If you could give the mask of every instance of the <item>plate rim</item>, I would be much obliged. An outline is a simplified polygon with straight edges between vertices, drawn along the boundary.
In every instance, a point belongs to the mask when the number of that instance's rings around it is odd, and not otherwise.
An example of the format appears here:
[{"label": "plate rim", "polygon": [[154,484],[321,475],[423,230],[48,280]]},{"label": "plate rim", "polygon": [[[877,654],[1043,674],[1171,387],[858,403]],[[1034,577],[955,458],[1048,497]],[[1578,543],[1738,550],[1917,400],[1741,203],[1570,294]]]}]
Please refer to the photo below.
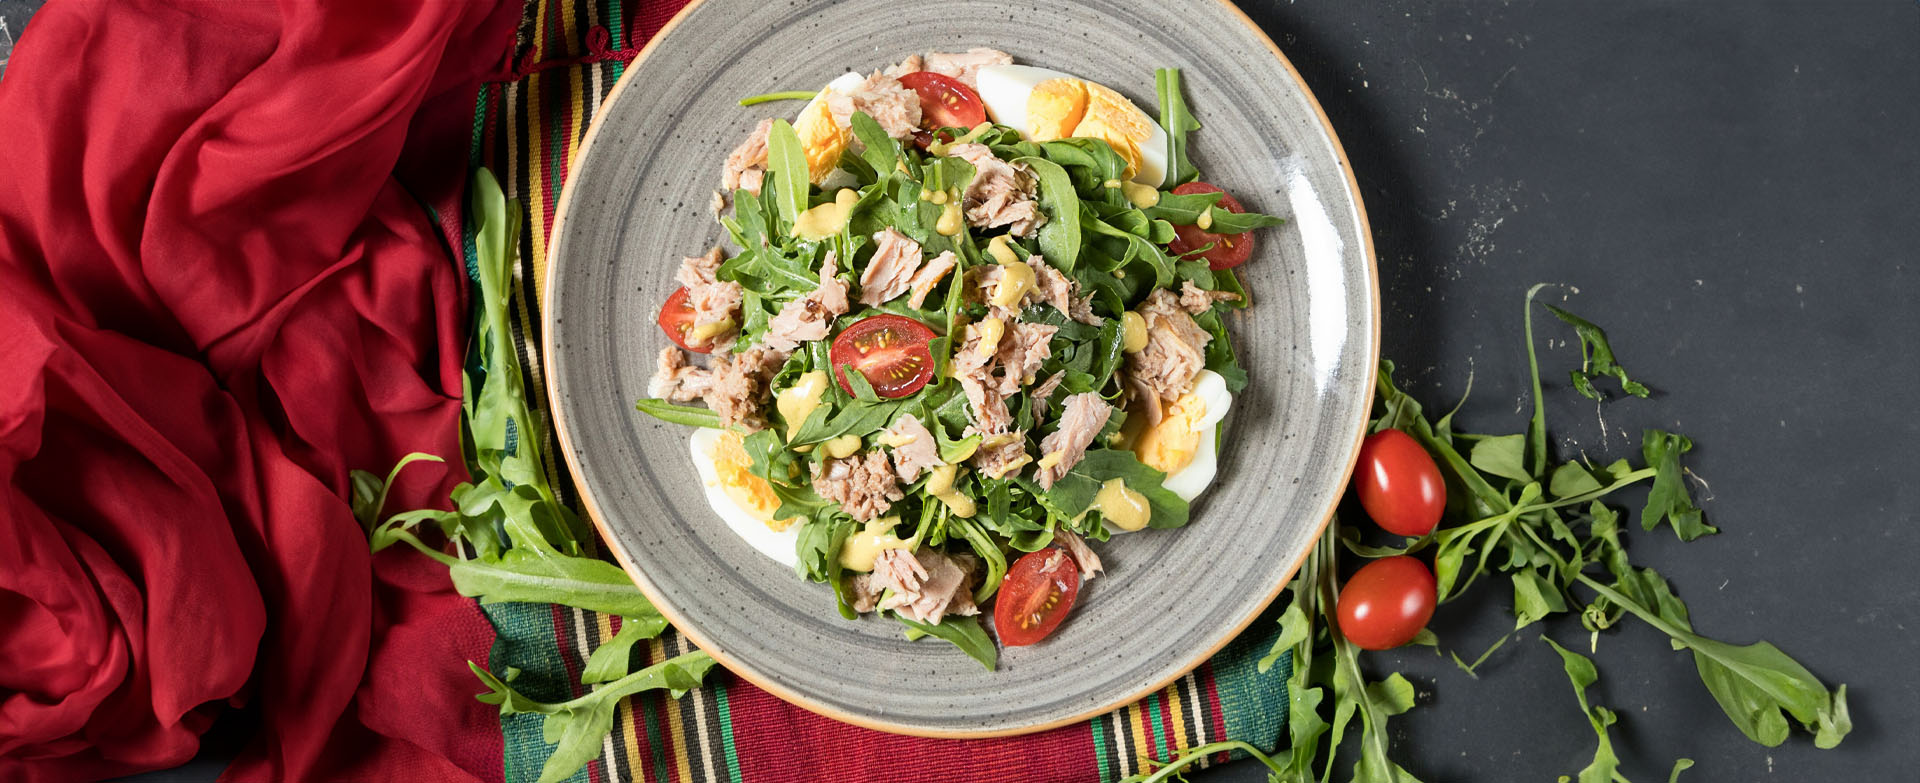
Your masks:
[{"label": "plate rim", "polygon": [[[561,407],[554,341],[556,314],[549,304],[555,288],[561,243],[550,238],[561,236],[578,177],[568,177],[554,207],[541,280],[541,349],[547,363],[542,381],[557,442],[584,513],[624,571],[670,625],[729,672],[789,703],[836,721],[892,734],[941,739],[978,739],[1032,734],[1084,721],[1136,702],[1186,676],[1238,637],[1258,618],[1293,580],[1315,546],[1308,547],[1290,565],[1274,589],[1216,645],[1192,655],[1167,678],[1124,691],[1124,695],[1108,703],[1048,722],[996,728],[934,729],[920,726],[893,724],[864,715],[833,708],[771,678],[759,676],[752,667],[724,652],[673,608],[606,526],[592,491],[584,483]],[[1352,437],[1340,485],[1350,482],[1376,394],[1381,342],[1380,284],[1376,252],[1364,199],[1343,144],[1316,95],[1268,34],[1231,0],[1214,0],[1264,44],[1302,93],[1329,142],[1357,216],[1371,304],[1362,412]],[[600,105],[612,105],[660,42],[707,0],[691,0],[654,34],[630,63]],[[584,161],[603,124],[591,124],[573,157]],[[1339,505],[1337,498],[1323,512],[1314,528],[1314,540],[1321,540]]]}]

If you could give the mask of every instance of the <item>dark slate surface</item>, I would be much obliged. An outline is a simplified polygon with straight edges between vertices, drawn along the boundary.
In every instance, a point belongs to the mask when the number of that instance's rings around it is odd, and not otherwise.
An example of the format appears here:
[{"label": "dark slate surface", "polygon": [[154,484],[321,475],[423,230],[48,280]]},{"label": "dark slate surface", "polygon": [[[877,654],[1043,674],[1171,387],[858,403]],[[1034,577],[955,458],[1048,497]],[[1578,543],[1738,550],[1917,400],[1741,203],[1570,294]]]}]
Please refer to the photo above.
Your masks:
[{"label": "dark slate surface", "polygon": [[[1613,2],[1602,4],[1308,0],[1246,4],[1315,89],[1350,154],[1369,206],[1383,278],[1384,352],[1429,406],[1447,406],[1475,378],[1460,424],[1471,431],[1516,432],[1524,428],[1521,295],[1535,281],[1578,287],[1568,306],[1608,327],[1624,363],[1657,394],[1597,408],[1555,382],[1548,390],[1562,455],[1627,456],[1644,426],[1678,429],[1698,442],[1690,465],[1711,487],[1703,506],[1723,533],[1683,546],[1665,532],[1629,536],[1635,560],[1661,569],[1691,604],[1700,631],[1730,641],[1772,640],[1830,682],[1848,682],[1857,729],[1839,751],[1817,751],[1801,736],[1774,750],[1749,744],[1717,710],[1684,656],[1636,626],[1601,638],[1594,700],[1621,713],[1614,740],[1632,779],[1661,781],[1676,756],[1698,760],[1689,781],[1916,780],[1920,680],[1911,673],[1920,623],[1920,582],[1909,562],[1920,540],[1915,522],[1920,364],[1911,341],[1920,331],[1915,247],[1920,247],[1920,7],[1908,0],[1790,4]],[[1398,760],[1424,780],[1549,781],[1584,767],[1593,743],[1556,658],[1531,632],[1494,655],[1476,682],[1427,652],[1372,655],[1372,670],[1402,669],[1418,684],[1421,706],[1393,724]],[[1505,594],[1488,587],[1442,609],[1434,629],[1464,650],[1475,653],[1507,627]],[[232,746],[229,739],[190,769],[140,778],[149,781],[209,781]],[[1259,770],[1244,763],[1194,776],[1210,783],[1262,780]],[[1556,341],[1542,362],[1563,369],[1579,358],[1550,323],[1539,324]],[[1564,621],[1546,630],[1574,646],[1585,636]]]}]

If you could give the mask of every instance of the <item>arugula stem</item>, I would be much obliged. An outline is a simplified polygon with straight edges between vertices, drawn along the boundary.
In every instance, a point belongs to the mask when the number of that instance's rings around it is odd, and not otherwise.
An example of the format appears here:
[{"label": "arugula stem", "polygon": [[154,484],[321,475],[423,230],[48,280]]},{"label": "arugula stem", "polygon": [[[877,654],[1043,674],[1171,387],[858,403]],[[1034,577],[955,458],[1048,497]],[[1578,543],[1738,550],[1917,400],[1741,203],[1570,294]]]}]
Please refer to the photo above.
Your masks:
[{"label": "arugula stem", "polygon": [[1576,573],[1574,578],[1620,607],[1631,613],[1675,639],[1683,639],[1696,636],[1689,631],[1673,625],[1618,591],[1582,573]]},{"label": "arugula stem", "polygon": [[1532,326],[1532,306],[1538,292],[1552,284],[1540,283],[1529,289],[1524,301],[1524,336],[1530,368],[1531,390],[1534,412],[1529,425],[1527,455],[1531,474],[1537,476],[1544,473],[1546,461],[1546,443],[1544,399]]},{"label": "arugula stem", "polygon": [[1201,745],[1189,748],[1150,775],[1129,777],[1122,783],[1159,783],[1170,779],[1183,769],[1215,753],[1238,750],[1246,753],[1260,762],[1277,774],[1284,773],[1284,769],[1266,754],[1246,742],[1230,740]]},{"label": "arugula stem", "polygon": [[800,91],[784,91],[767,93],[743,98],[738,102],[740,106],[751,106],[764,103],[787,100],[808,100],[818,95],[817,91],[798,90]]}]

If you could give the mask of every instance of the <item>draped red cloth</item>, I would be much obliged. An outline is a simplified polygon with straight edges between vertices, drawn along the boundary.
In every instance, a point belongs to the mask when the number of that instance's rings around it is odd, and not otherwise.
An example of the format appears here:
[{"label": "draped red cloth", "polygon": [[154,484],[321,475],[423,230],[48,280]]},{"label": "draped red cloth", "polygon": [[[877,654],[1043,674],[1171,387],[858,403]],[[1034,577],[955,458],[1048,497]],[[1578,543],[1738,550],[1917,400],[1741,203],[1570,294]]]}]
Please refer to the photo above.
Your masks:
[{"label": "draped red cloth", "polygon": [[[194,755],[200,734],[227,706],[248,703],[259,715],[257,737],[227,774],[227,780],[489,780],[501,777],[500,733],[464,662],[485,661],[494,635],[475,605],[453,593],[443,567],[407,552],[371,557],[347,502],[349,469],[383,471],[409,450],[456,457],[464,325],[463,278],[422,201],[454,219],[477,83],[510,50],[518,2],[152,2],[55,0],[31,19],[0,85],[0,781],[72,781],[177,765]],[[402,478],[390,509],[442,503],[458,472],[430,466]]]}]

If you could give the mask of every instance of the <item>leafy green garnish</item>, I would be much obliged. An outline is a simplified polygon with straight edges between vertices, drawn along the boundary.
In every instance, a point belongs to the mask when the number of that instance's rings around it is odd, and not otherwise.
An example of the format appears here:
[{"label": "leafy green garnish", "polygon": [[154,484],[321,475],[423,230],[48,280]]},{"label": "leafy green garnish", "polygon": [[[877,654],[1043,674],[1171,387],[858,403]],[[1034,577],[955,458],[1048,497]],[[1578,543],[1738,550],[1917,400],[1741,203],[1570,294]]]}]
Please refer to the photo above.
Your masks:
[{"label": "leafy green garnish", "polygon": [[1164,184],[1169,187],[1196,180],[1200,174],[1190,161],[1187,152],[1187,133],[1201,129],[1199,121],[1192,115],[1184,99],[1180,70],[1176,68],[1162,68],[1155,71],[1156,94],[1161,110],[1161,126],[1166,132],[1168,143],[1166,158],[1169,170]]},{"label": "leafy green garnish", "polygon": [[951,643],[990,671],[994,671],[997,661],[997,650],[992,640],[988,637],[975,616],[944,616],[939,624],[926,624],[897,614],[893,616],[909,629],[909,640],[931,636]]},{"label": "leafy green garnish", "polygon": [[1029,166],[1037,175],[1041,207],[1049,220],[1039,228],[1039,244],[1041,253],[1050,265],[1067,272],[1073,271],[1078,259],[1082,237],[1080,200],[1065,169],[1052,161],[1037,157],[1022,157],[1013,161]]},{"label": "leafy green garnish", "polygon": [[799,90],[801,91],[782,91],[766,93],[741,99],[737,104],[743,107],[752,106],[763,103],[790,100],[809,100],[819,95],[818,91]]},{"label": "leafy green garnish", "polygon": [[519,672],[509,669],[505,678],[497,677],[479,665],[469,662],[469,667],[491,690],[476,697],[481,701],[499,706],[501,715],[531,713],[544,715],[543,739],[556,746],[542,768],[538,783],[555,783],[566,779],[598,755],[605,738],[612,730],[619,700],[644,691],[666,689],[676,698],[699,685],[714,661],[706,652],[694,651],[653,665],[605,684],[585,695],[565,702],[547,703],[536,701],[519,693],[509,684]]},{"label": "leafy green garnish", "polygon": [[708,408],[678,405],[656,398],[643,398],[636,403],[636,410],[650,415],[662,421],[672,424],[718,429],[725,429],[717,413]]},{"label": "leafy green garnish", "polygon": [[807,208],[810,183],[809,170],[803,147],[793,127],[785,119],[774,119],[768,135],[768,176],[774,189],[774,195],[783,227],[791,227]]}]

